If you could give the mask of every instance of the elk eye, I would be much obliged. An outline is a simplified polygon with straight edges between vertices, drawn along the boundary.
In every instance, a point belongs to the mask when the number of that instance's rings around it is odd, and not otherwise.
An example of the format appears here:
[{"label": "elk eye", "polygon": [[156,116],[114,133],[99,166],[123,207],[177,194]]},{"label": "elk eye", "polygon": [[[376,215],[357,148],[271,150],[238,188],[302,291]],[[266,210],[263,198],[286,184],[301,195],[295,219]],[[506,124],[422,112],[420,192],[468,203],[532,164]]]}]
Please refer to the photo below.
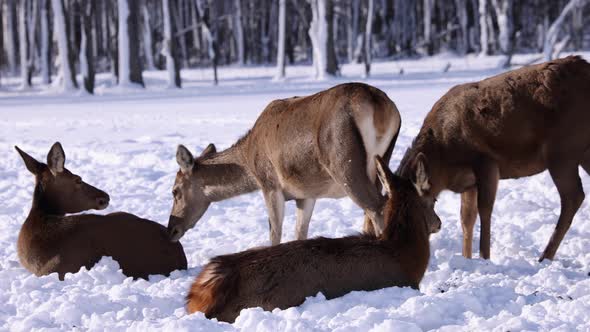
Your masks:
[{"label": "elk eye", "polygon": [[178,193],[179,193],[177,189],[173,189],[175,190],[172,190],[172,195],[175,197],[177,197]]}]

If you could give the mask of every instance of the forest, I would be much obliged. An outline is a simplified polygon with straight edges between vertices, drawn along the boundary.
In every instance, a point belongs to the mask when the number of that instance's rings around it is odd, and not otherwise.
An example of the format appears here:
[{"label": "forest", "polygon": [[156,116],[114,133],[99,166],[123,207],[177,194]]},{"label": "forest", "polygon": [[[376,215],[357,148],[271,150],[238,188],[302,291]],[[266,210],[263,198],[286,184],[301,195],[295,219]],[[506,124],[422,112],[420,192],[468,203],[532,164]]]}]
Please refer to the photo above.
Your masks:
[{"label": "forest", "polygon": [[557,57],[561,51],[581,51],[588,43],[585,32],[587,0],[266,0],[0,0],[0,48],[0,75],[20,77],[22,90],[31,87],[34,76],[39,76],[41,84],[52,84],[64,90],[81,89],[93,94],[96,73],[111,72],[119,85],[145,85],[141,74],[145,70],[168,70],[168,86],[181,88],[182,84],[181,68],[210,67],[214,72],[214,85],[218,82],[217,66],[246,66],[257,65],[276,66],[275,79],[285,78],[285,66],[303,63],[312,64],[317,80],[339,75],[340,64],[355,62],[364,64],[364,76],[370,76],[372,61],[428,56],[448,52],[461,56],[466,54],[503,55],[502,67],[509,67],[513,53],[540,53],[545,61]]}]

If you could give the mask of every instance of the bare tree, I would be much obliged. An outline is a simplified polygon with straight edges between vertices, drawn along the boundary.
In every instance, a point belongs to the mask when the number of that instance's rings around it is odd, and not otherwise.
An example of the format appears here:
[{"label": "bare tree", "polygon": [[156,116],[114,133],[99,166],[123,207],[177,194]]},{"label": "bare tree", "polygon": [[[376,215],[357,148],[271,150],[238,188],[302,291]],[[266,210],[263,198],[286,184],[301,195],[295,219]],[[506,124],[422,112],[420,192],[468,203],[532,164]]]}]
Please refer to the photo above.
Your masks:
[{"label": "bare tree", "polygon": [[27,0],[21,0],[19,4],[19,38],[21,73],[21,88],[24,89],[31,87],[32,71],[32,64],[29,60],[29,36],[27,26],[29,6],[30,2]]},{"label": "bare tree", "polygon": [[489,34],[488,36],[489,28],[487,22],[488,13],[488,9],[487,0],[479,0],[479,9],[480,31],[480,55],[489,55]]},{"label": "bare tree", "polygon": [[313,54],[313,62],[316,79],[323,79],[328,75],[335,75],[338,69],[334,49],[333,36],[331,26],[333,11],[331,0],[311,0],[312,18],[309,29],[309,37],[312,42]]},{"label": "bare tree", "polygon": [[[235,35],[237,50],[237,61],[238,65],[244,65],[244,42],[242,22],[241,0],[234,0],[235,11],[234,20],[234,27]],[[278,0],[281,1],[283,0]]]},{"label": "bare tree", "polygon": [[509,67],[510,65],[513,49],[512,45],[513,41],[512,35],[513,31],[512,11],[513,9],[513,0],[491,0],[496,14],[499,31],[499,39],[500,49],[502,53],[506,57],[502,64],[502,67]]},{"label": "bare tree", "polygon": [[371,66],[372,38],[372,31],[374,7],[374,0],[368,0],[367,9],[367,16],[365,32],[364,45],[364,59],[365,67],[364,76],[367,77],[370,75]]},{"label": "bare tree", "polygon": [[148,4],[146,0],[143,0],[141,6],[142,10],[142,14],[143,22],[142,20],[143,35],[143,39],[144,53],[146,61],[146,68],[149,70],[154,70],[155,68],[154,60],[153,55],[152,30],[152,23],[150,20],[150,15],[148,7]]},{"label": "bare tree", "polygon": [[40,62],[42,81],[45,84],[51,84],[51,59],[52,31],[50,27],[49,20],[51,9],[50,0],[41,0],[41,9],[40,13],[41,25],[41,35],[40,39],[41,43],[40,56]]},{"label": "bare tree", "polygon": [[62,81],[62,87],[65,91],[69,91],[78,87],[75,74],[72,54],[68,40],[68,28],[66,18],[66,14],[63,0],[52,0],[52,5],[54,16],[54,20],[55,30],[57,37],[60,68],[60,74]]},{"label": "bare tree", "polygon": [[139,0],[118,0],[118,47],[119,73],[118,77],[119,81],[119,85],[124,86],[134,83],[144,86],[142,74],[141,61],[139,54],[139,29],[138,24]]},{"label": "bare tree", "polygon": [[286,22],[286,0],[279,0],[279,6],[278,29],[278,35],[277,58],[277,72],[274,79],[283,79],[285,76],[285,44]]},{"label": "bare tree", "polygon": [[546,35],[543,49],[544,59],[547,61],[553,59],[555,45],[565,19],[575,8],[580,8],[586,4],[586,0],[570,0],[564,7],[560,14],[557,18],[551,25]]},{"label": "bare tree", "polygon": [[17,0],[5,0],[3,13],[4,17],[3,24],[4,24],[3,29],[4,36],[3,37],[7,59],[7,63],[9,68],[9,72],[16,76],[17,72],[18,62],[17,37],[18,39],[17,33],[18,29],[17,24]]},{"label": "bare tree", "polygon": [[423,7],[423,17],[424,35],[424,39],[426,50],[428,55],[432,55],[434,51],[434,47],[432,37],[432,13],[434,5],[434,0],[424,0]]},{"label": "bare tree", "polygon": [[86,92],[93,94],[95,82],[95,73],[93,45],[93,37],[92,33],[93,27],[93,20],[92,20],[95,10],[95,1],[91,0],[82,0],[80,7],[80,15],[82,31],[81,30],[80,61],[80,69],[82,76],[82,80],[83,86]]},{"label": "bare tree", "polygon": [[181,86],[181,81],[177,48],[175,42],[171,13],[173,6],[173,0],[163,0],[162,4],[162,8],[164,24],[164,34],[163,53],[166,59],[166,68],[168,72],[168,86],[180,88]]}]

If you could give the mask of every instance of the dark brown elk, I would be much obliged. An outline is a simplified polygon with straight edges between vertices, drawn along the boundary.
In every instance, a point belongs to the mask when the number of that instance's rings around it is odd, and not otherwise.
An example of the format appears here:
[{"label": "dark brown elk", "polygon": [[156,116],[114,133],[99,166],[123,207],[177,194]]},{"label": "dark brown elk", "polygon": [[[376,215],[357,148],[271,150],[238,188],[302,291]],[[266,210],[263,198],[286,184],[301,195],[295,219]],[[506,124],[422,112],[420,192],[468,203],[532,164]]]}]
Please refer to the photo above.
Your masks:
[{"label": "dark brown elk", "polygon": [[47,164],[39,162],[29,155],[16,147],[28,170],[35,175],[36,182],[31,210],[19,233],[17,248],[19,260],[24,267],[36,275],[41,276],[56,272],[62,281],[66,273],[76,273],[83,267],[89,269],[104,256],[110,256],[118,262],[124,274],[136,278],[146,278],[154,274],[168,274],[175,270],[187,268],[187,262],[181,243],[170,243],[165,227],[153,221],[142,219],[134,215],[122,212],[112,213],[107,215],[85,214],[65,215],[92,209],[103,210],[109,205],[109,196],[104,192],[82,181],[81,177],[64,168],[65,154],[60,143],[55,143],[47,155]]},{"label": "dark brown elk", "polygon": [[322,238],[294,241],[271,247],[252,249],[239,253],[215,257],[205,266],[192,285],[187,298],[187,309],[189,313],[202,312],[209,318],[233,322],[243,308],[260,307],[269,311],[275,308],[283,309],[302,304],[307,296],[315,296],[320,291],[329,299],[341,296],[352,291],[367,291],[396,286],[407,286],[417,289],[427,267],[429,259],[429,234],[440,230],[440,221],[433,208],[422,199],[410,181],[393,175],[381,158],[377,157],[378,176],[387,194],[387,199],[383,210],[385,229],[379,237],[367,234],[334,239]]},{"label": "dark brown elk", "polygon": [[486,259],[490,258],[491,217],[499,179],[518,178],[532,175],[548,170],[561,198],[561,211],[554,233],[539,260],[552,259],[571,224],[573,218],[585,197],[578,172],[578,165],[590,172],[590,64],[575,55],[566,58],[514,70],[477,82],[455,86],[435,104],[425,119],[422,128],[403,158],[397,171],[400,176],[418,175],[412,180],[423,193],[434,201],[441,191],[447,189],[461,194],[461,219],[463,230],[463,256],[471,258],[473,231],[478,212],[481,223],[480,256]]},{"label": "dark brown elk", "polygon": [[276,100],[270,103],[259,117],[251,130],[229,149],[218,153],[211,143],[197,159],[182,144],[177,150],[177,161],[180,167],[173,189],[174,203],[168,224],[171,240],[176,241],[201,218],[211,203],[227,199],[245,193],[261,190],[266,203],[269,219],[271,243],[276,246],[281,240],[285,200],[295,200],[297,208],[296,239],[306,239],[310,220],[317,197],[337,198],[348,196],[366,212],[365,231],[380,233],[383,229],[383,218],[380,213],[384,200],[380,193],[375,176],[374,156],[378,155],[389,161],[401,124],[400,115],[395,105],[384,92],[365,84],[357,83],[342,84],[310,96]]}]

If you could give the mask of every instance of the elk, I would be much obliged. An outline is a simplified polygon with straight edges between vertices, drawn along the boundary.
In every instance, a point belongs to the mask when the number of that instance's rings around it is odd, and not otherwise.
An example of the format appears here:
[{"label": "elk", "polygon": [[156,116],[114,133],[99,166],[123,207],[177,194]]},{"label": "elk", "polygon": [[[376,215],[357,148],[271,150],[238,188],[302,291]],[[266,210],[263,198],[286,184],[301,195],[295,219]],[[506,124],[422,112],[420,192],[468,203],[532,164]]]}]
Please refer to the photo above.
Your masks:
[{"label": "elk", "polygon": [[383,160],[378,155],[375,159],[378,177],[388,195],[383,210],[385,229],[378,237],[372,234],[365,234],[333,239],[320,237],[315,239],[294,241],[270,247],[252,249],[239,253],[215,257],[204,267],[192,285],[187,296],[187,309],[189,313],[202,312],[209,318],[216,318],[222,321],[233,322],[243,308],[261,307],[265,310],[282,309],[300,305],[306,298],[321,292],[329,299],[339,297],[356,290],[368,291],[395,286],[407,286],[417,289],[427,267],[430,253],[429,244],[429,234],[439,231],[441,223],[432,206],[422,199],[410,180],[393,175]]},{"label": "elk", "polygon": [[76,273],[83,267],[89,269],[104,256],[110,256],[118,262],[124,274],[131,277],[147,279],[149,275],[158,274],[168,275],[171,271],[187,268],[187,262],[181,243],[170,243],[165,227],[157,223],[128,213],[118,212],[105,215],[87,214],[73,214],[92,209],[101,210],[107,207],[110,199],[108,194],[82,181],[81,177],[64,168],[65,154],[60,143],[56,142],[51,148],[47,156],[47,164],[41,163],[17,147],[15,148],[22,158],[26,167],[35,177],[36,182],[31,210],[19,233],[17,247],[18,256],[21,263],[26,269],[38,276],[46,275],[56,272],[62,281],[66,273]]},{"label": "elk", "polygon": [[388,163],[402,122],[395,105],[384,92],[366,84],[348,82],[306,97],[296,97],[272,101],[261,114],[250,131],[227,150],[220,152],[211,143],[197,159],[182,144],[178,147],[176,158],[180,167],[172,190],[174,201],[168,225],[171,241],[177,241],[201,218],[211,203],[258,190],[262,191],[268,212],[271,244],[276,246],[281,240],[285,200],[295,200],[297,209],[296,224],[296,239],[306,239],[310,219],[317,198],[338,198],[347,196],[365,211],[365,231],[380,233],[383,229],[383,216],[379,213],[384,202],[375,174],[374,155],[382,156]]},{"label": "elk", "polygon": [[434,201],[441,191],[447,189],[461,194],[461,220],[463,231],[463,256],[471,259],[473,231],[478,212],[481,221],[480,256],[485,259],[490,259],[491,216],[499,180],[529,176],[548,170],[561,198],[561,211],[555,230],[539,261],[553,258],[585,196],[578,171],[579,164],[586,172],[590,172],[590,113],[588,109],[590,102],[590,64],[575,55],[565,58],[514,70],[477,82],[455,86],[439,100],[435,104],[425,119],[422,128],[403,158],[397,171],[399,176],[410,176],[423,195]]}]

